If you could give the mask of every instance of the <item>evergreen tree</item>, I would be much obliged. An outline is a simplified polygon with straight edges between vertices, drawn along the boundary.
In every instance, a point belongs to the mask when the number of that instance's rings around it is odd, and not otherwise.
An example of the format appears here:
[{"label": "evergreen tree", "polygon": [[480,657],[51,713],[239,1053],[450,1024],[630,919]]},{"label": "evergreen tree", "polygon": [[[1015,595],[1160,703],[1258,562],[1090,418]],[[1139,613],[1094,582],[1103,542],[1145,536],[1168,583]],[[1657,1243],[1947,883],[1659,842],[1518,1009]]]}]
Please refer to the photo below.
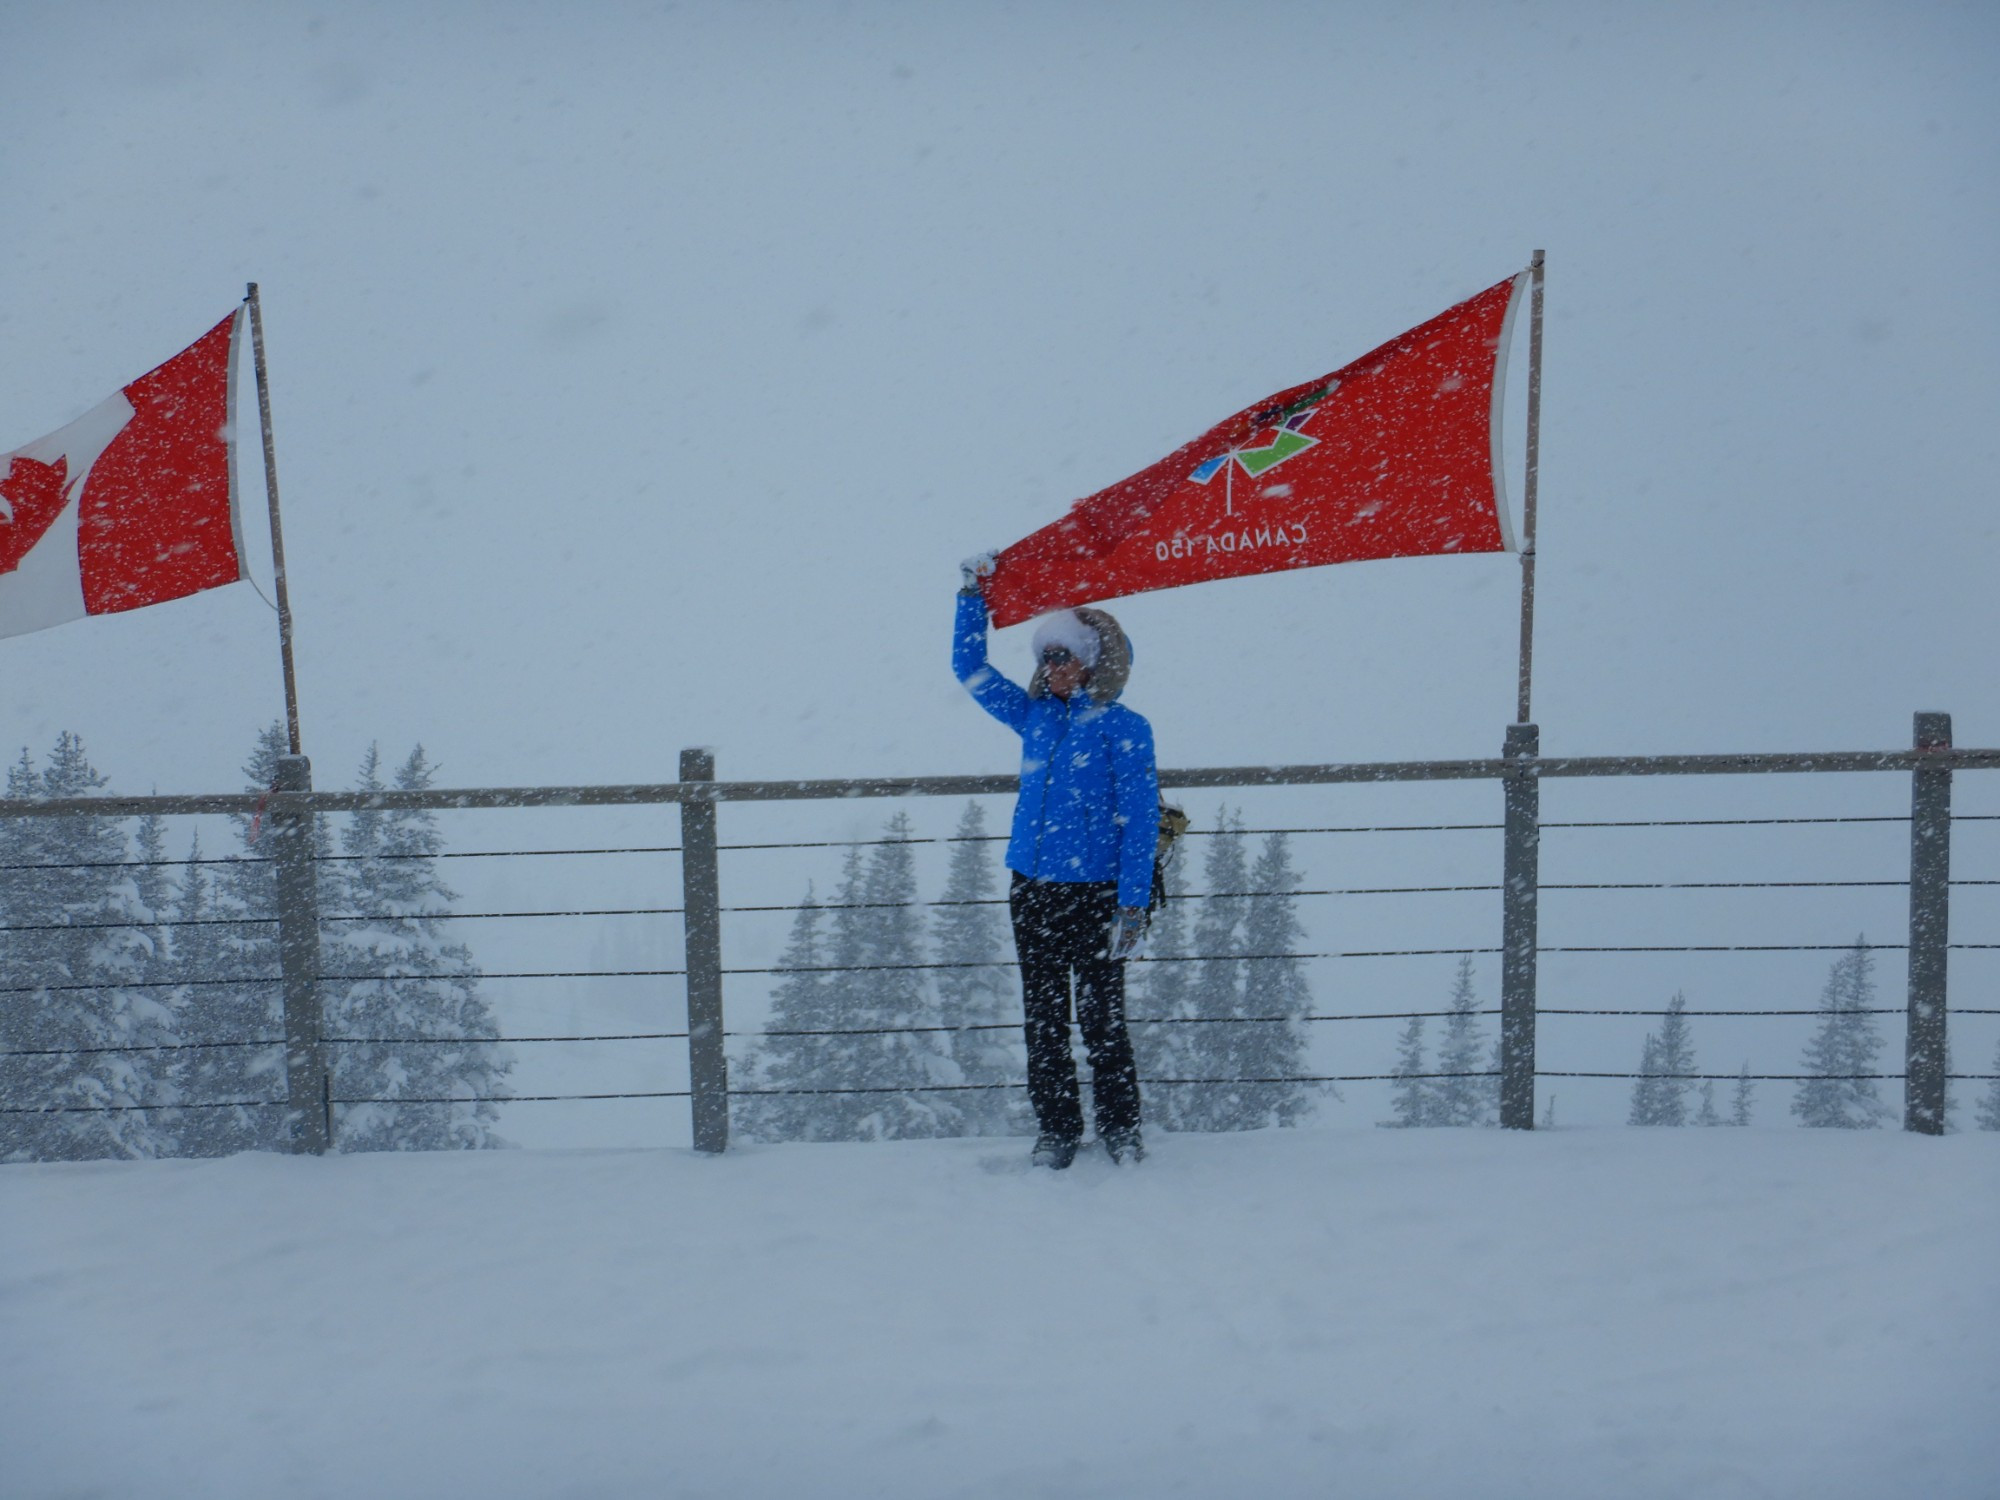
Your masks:
[{"label": "evergreen tree", "polygon": [[1425,1056],[1425,1018],[1419,1015],[1411,1015],[1399,1040],[1397,1061],[1393,1071],[1394,1082],[1391,1089],[1393,1119],[1383,1123],[1401,1128],[1427,1127],[1436,1123],[1438,1111],[1434,1095],[1434,1081],[1428,1077]]},{"label": "evergreen tree", "polygon": [[[741,1068],[733,1073],[732,1087],[742,1091],[732,1099],[731,1128],[748,1140],[775,1141],[811,1138],[816,1099],[762,1091],[814,1086],[821,1053],[836,1039],[795,1033],[828,1031],[836,1026],[829,1000],[831,985],[822,930],[825,911],[810,888],[796,911],[788,943],[774,968],[780,979],[773,993],[767,1032],[747,1053]],[[860,851],[850,849],[850,863],[858,863]]]},{"label": "evergreen tree", "polygon": [[1753,1086],[1748,1071],[1748,1065],[1745,1061],[1740,1071],[1733,1096],[1732,1104],[1731,1125],[1746,1128],[1752,1121]]},{"label": "evergreen tree", "polygon": [[1649,1031],[1644,1039],[1638,1077],[1634,1083],[1627,1125],[1648,1126],[1659,1124],[1662,1110],[1662,1087],[1660,1078],[1659,1037]]},{"label": "evergreen tree", "polygon": [[1248,872],[1239,816],[1219,807],[1215,831],[1205,851],[1203,874],[1207,892],[1199,898],[1193,925],[1192,958],[1184,1003],[1187,1021],[1173,1027],[1173,1077],[1199,1081],[1157,1089],[1147,1109],[1151,1117],[1169,1130],[1210,1131],[1252,1128],[1268,1122],[1257,1096],[1267,1087],[1233,1082],[1242,1075],[1234,1033],[1244,1010],[1245,929],[1249,913]]},{"label": "evergreen tree", "polygon": [[1978,1128],[1989,1131],[2000,1131],[2000,1048],[1996,1048],[1993,1070],[1996,1076],[1991,1080],[1977,1110],[1976,1119]]},{"label": "evergreen tree", "polygon": [[1437,1068],[1440,1077],[1432,1084],[1436,1110],[1434,1123],[1449,1126],[1474,1126],[1488,1123],[1490,1079],[1479,1075],[1481,1055],[1487,1048],[1478,1019],[1472,960],[1469,955],[1460,958],[1450,999]]},{"label": "evergreen tree", "polygon": [[[1231,1033],[1235,1077],[1293,1079],[1307,1072],[1308,1037],[1303,1017],[1312,1012],[1313,1000],[1300,951],[1306,934],[1297,914],[1295,893],[1302,882],[1291,862],[1288,836],[1281,831],[1267,834],[1249,876],[1250,895],[1244,921],[1242,1013],[1249,1017],[1279,1017],[1283,1020],[1251,1020],[1219,1029]],[[1237,1129],[1296,1125],[1313,1109],[1313,1085],[1298,1082],[1247,1086]]]},{"label": "evergreen tree", "polygon": [[1007,966],[1008,921],[997,901],[996,862],[987,848],[985,812],[979,801],[968,800],[953,838],[945,888],[931,924],[933,951],[942,967],[937,972],[938,1003],[943,1024],[964,1028],[950,1034],[950,1054],[965,1084],[995,1086],[958,1095],[965,1133],[1001,1135],[1029,1133],[1034,1122],[1025,1091],[1018,1087],[1025,1074],[1017,980]]},{"label": "evergreen tree", "polygon": [[155,813],[141,818],[136,828],[133,878],[139,905],[146,914],[146,924],[142,930],[147,946],[144,978],[151,984],[162,987],[171,984],[175,969],[169,923],[174,902],[174,884],[169,873],[163,819]]},{"label": "evergreen tree", "polygon": [[[957,1092],[932,1092],[932,1086],[956,1084],[962,1075],[938,1032],[912,1029],[941,1025],[922,969],[924,945],[916,891],[909,818],[899,812],[865,861],[858,847],[850,848],[832,912],[825,970],[817,985],[798,993],[798,1006],[781,985],[772,1016],[772,1030],[828,1030],[843,1034],[766,1040],[754,1066],[763,1087],[830,1092],[773,1098],[759,1110],[759,1129],[784,1138],[819,1140],[890,1139],[964,1134],[964,1117]],[[831,1025],[797,1028],[792,1019],[801,1008],[823,1015]],[[805,935],[803,910],[794,930],[795,947]]]},{"label": "evergreen tree", "polygon": [[1666,1017],[1658,1034],[1649,1033],[1642,1053],[1640,1076],[1634,1088],[1629,1125],[1684,1127],[1687,1123],[1687,1097],[1696,1068],[1683,994],[1676,993],[1669,1002]]},{"label": "evergreen tree", "polygon": [[[341,1150],[419,1150],[483,1148],[502,1144],[492,1133],[512,1062],[478,982],[478,970],[468,946],[448,938],[443,927],[457,894],[445,885],[435,866],[444,844],[430,810],[370,807],[354,814],[341,840],[348,868],[340,887],[345,906],[333,913],[336,936],[322,939],[322,973],[340,977],[322,980],[324,1012],[330,1036],[366,1039],[329,1045],[332,1097],[370,1101],[335,1108],[335,1139]],[[419,745],[394,775],[397,791],[429,789],[434,771]],[[371,746],[362,763],[358,790],[383,791],[378,750]]]},{"label": "evergreen tree", "polygon": [[1182,1045],[1189,1027],[1183,1023],[1191,1016],[1192,966],[1188,961],[1186,879],[1182,863],[1173,860],[1166,871],[1167,902],[1154,916],[1141,960],[1127,965],[1127,1010],[1147,1119],[1172,1129],[1174,1097],[1182,1091],[1170,1085],[1148,1090],[1147,1081],[1190,1077]]},{"label": "evergreen tree", "polygon": [[1875,999],[1872,953],[1861,938],[1832,966],[1820,999],[1821,1022],[1805,1051],[1802,1068],[1811,1076],[1798,1085],[1790,1110],[1804,1126],[1819,1128],[1879,1128],[1888,1114],[1873,1078],[1882,1042],[1872,1016],[1867,1014]]},{"label": "evergreen tree", "polygon": [[1702,1079],[1700,1091],[1700,1108],[1695,1123],[1700,1126],[1715,1127],[1723,1124],[1722,1118],[1716,1108],[1714,1093],[1714,1079]]},{"label": "evergreen tree", "polygon": [[[0,971],[6,975],[5,1005],[0,1010],[0,1052],[41,1054],[0,1058],[0,1104],[36,1112],[0,1115],[0,1160],[56,1160],[173,1154],[173,1114],[157,1107],[174,1101],[160,1070],[168,1054],[153,1050],[172,1042],[176,1023],[166,990],[148,984],[157,914],[143,906],[123,827],[116,819],[86,814],[5,820],[0,837],[0,894],[6,930],[0,937]],[[92,796],[107,785],[76,735],[64,732],[38,773],[26,751],[7,779],[10,798],[76,798]]]}]

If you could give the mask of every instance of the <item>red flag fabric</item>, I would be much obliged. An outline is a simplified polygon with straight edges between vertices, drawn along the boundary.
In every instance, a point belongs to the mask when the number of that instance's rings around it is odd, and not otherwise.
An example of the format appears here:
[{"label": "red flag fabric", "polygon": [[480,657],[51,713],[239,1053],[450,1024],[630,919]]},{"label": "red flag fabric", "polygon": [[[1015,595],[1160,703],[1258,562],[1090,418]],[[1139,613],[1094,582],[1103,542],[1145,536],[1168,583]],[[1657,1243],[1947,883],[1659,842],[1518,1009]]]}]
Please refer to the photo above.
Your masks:
[{"label": "red flag fabric", "polygon": [[1213,579],[1376,558],[1513,549],[1499,461],[1503,371],[1513,314],[1529,282],[1525,271],[1450,309],[1327,376],[1289,388],[1238,412],[1160,462],[1075,503],[1067,515],[1001,551],[985,591],[996,625],[1012,625],[1043,611]]},{"label": "red flag fabric", "polygon": [[0,457],[0,636],[21,634],[79,618],[144,607],[236,581],[242,576],[232,426],[236,357],[243,314],[240,308],[192,345],[76,421],[38,441]]}]

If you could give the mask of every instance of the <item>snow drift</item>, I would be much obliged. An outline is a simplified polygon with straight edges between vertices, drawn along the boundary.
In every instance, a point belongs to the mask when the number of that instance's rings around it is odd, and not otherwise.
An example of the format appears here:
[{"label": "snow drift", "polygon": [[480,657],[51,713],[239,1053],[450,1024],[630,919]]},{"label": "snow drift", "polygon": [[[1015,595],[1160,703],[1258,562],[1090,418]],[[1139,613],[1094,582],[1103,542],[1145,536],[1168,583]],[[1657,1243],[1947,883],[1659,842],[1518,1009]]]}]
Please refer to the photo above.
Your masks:
[{"label": "snow drift", "polygon": [[11,1496],[432,1497],[1440,1496],[1528,1497],[1991,1496],[2000,1470],[2000,1136],[1752,1130],[1290,1132],[1160,1137],[1143,1168],[1122,1172],[1089,1152],[1068,1175],[1027,1172],[1020,1141],[757,1147],[710,1160],[679,1151],[453,1153],[14,1166],[0,1178],[0,1489]]}]

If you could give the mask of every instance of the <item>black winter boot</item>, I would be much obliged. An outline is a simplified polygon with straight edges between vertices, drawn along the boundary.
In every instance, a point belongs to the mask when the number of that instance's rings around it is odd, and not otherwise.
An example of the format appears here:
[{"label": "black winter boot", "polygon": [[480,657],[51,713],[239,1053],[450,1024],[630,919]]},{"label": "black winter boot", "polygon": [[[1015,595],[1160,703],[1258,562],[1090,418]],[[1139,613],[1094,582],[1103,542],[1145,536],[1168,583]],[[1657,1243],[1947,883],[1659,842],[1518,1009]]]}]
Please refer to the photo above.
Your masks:
[{"label": "black winter boot", "polygon": [[1139,1127],[1134,1126],[1110,1131],[1103,1135],[1103,1145],[1114,1163],[1135,1165],[1143,1160],[1145,1152]]},{"label": "black winter boot", "polygon": [[1078,1149],[1078,1141],[1073,1138],[1044,1132],[1037,1138],[1031,1156],[1032,1165],[1058,1170],[1066,1169],[1072,1165]]}]

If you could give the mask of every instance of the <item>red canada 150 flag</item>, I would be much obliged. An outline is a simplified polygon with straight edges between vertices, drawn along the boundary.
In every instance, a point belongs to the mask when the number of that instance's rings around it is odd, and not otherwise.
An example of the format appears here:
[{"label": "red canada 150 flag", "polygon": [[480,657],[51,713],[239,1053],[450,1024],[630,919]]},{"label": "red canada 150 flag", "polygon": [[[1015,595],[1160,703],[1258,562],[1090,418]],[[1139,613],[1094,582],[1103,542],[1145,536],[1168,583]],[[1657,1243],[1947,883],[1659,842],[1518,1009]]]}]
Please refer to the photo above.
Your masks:
[{"label": "red canada 150 flag", "polygon": [[21,634],[91,615],[119,612],[179,598],[236,581],[242,576],[232,428],[236,354],[244,312],[239,309],[191,346],[57,432],[0,457],[0,637]]},{"label": "red canada 150 flag", "polygon": [[1366,559],[1512,549],[1500,465],[1502,371],[1513,315],[1530,281],[1524,271],[1408,331],[1338,371],[1277,393],[1232,416],[1159,462],[1074,504],[1069,513],[1002,551],[985,591],[996,625],[1011,625],[1046,610],[1214,579]]}]

